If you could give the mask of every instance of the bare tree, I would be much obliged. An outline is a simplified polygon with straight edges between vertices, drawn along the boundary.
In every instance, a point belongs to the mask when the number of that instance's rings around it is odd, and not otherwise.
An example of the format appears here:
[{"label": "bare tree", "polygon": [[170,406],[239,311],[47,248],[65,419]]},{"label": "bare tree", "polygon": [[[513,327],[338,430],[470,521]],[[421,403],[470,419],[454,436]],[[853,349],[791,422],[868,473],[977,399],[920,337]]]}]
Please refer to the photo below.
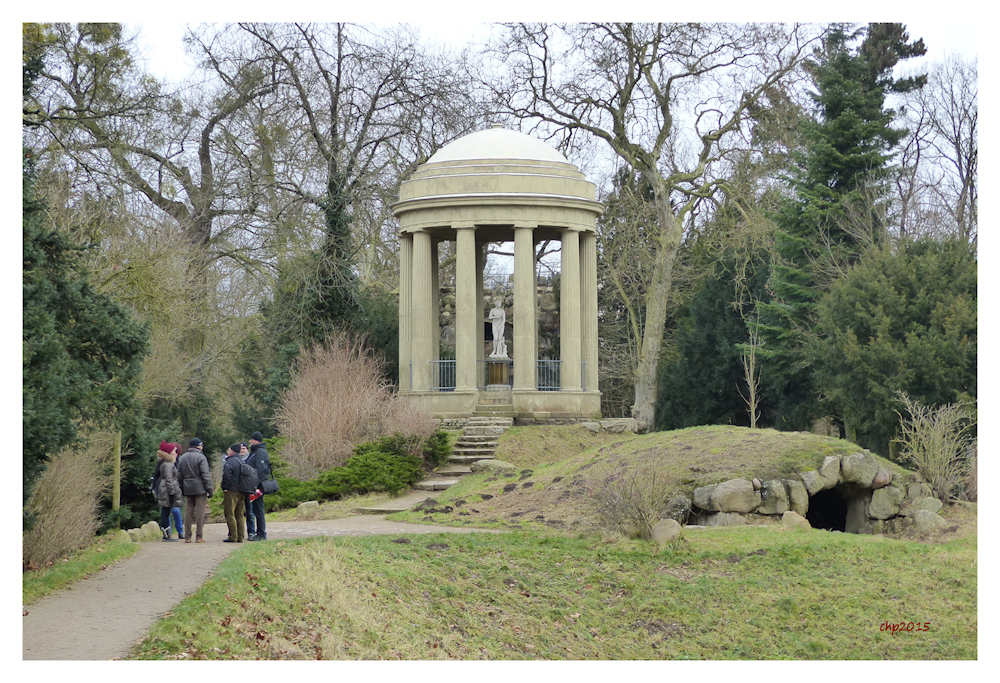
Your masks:
[{"label": "bare tree", "polygon": [[917,228],[960,235],[972,241],[977,240],[978,218],[978,87],[977,62],[953,54],[931,67],[925,87],[908,94],[906,99],[907,123],[911,132],[904,147],[897,187],[897,195],[901,211],[901,229],[905,233]]},{"label": "bare tree", "polygon": [[[718,192],[723,181],[715,171],[724,164],[725,138],[738,134],[746,118],[771,89],[793,73],[816,38],[814,30],[798,26],[703,24],[599,24],[557,25],[511,24],[493,52],[504,65],[504,76],[493,85],[497,97],[512,116],[536,121],[540,127],[554,128],[568,146],[581,132],[603,141],[652,187],[656,221],[652,245],[654,265],[645,294],[645,313],[635,377],[633,414],[642,430],[653,426],[658,364],[675,264],[685,228],[704,201]],[[679,133],[683,127],[689,131],[690,149],[686,149]]]}]

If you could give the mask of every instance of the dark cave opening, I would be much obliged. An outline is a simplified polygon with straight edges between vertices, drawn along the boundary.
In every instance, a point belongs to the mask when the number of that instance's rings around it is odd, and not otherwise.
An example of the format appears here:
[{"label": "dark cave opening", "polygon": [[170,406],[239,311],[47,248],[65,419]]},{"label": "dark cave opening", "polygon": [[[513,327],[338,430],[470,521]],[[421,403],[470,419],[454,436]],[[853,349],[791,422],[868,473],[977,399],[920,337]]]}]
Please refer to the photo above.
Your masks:
[{"label": "dark cave opening", "polygon": [[806,518],[813,528],[820,528],[832,531],[845,532],[848,506],[847,501],[834,489],[822,490],[810,497]]}]

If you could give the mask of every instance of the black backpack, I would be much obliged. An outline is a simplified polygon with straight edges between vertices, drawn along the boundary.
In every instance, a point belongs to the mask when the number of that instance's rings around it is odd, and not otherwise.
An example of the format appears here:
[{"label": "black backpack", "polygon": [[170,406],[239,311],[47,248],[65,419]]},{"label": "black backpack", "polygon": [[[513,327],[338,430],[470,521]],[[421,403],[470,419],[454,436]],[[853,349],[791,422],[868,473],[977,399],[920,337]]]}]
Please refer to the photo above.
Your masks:
[{"label": "black backpack", "polygon": [[259,485],[259,479],[257,469],[245,462],[241,461],[237,488],[239,492],[247,494],[254,493],[257,489]]},{"label": "black backpack", "polygon": [[161,478],[160,473],[160,468],[163,462],[162,460],[158,460],[156,467],[154,471],[154,474],[151,478],[151,482],[150,489],[152,494],[156,499],[158,496],[158,489]]}]

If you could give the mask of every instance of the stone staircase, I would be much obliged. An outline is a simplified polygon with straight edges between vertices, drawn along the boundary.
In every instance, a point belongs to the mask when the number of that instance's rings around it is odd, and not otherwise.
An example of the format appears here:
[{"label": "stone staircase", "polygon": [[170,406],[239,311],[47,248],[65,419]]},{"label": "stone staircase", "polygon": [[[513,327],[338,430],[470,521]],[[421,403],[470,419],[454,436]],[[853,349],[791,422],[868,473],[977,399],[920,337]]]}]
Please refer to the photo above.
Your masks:
[{"label": "stone staircase", "polygon": [[355,509],[359,514],[386,514],[409,509],[430,497],[429,492],[443,490],[458,482],[460,477],[471,473],[470,464],[478,460],[493,459],[500,435],[513,424],[513,416],[494,416],[489,414],[483,415],[477,410],[476,414],[467,421],[462,435],[453,447],[448,463],[437,468],[430,477],[414,484],[411,493],[375,506]]},{"label": "stone staircase", "polygon": [[459,477],[471,473],[470,465],[475,461],[494,458],[500,435],[513,424],[513,417],[504,415],[482,414],[477,410],[476,414],[467,421],[462,435],[453,447],[448,463],[435,470],[435,477],[416,483],[413,489],[429,491],[443,490],[457,482]]}]

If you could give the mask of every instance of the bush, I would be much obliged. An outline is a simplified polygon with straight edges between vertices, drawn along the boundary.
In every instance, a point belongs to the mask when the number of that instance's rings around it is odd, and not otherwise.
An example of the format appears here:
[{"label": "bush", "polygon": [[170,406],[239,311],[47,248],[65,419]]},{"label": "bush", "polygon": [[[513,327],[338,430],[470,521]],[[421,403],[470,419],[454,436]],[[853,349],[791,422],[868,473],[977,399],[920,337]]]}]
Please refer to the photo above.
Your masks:
[{"label": "bush", "polygon": [[283,454],[291,473],[304,478],[343,464],[350,458],[355,445],[397,432],[425,439],[434,433],[434,424],[431,416],[407,401],[400,401],[382,374],[382,362],[356,339],[346,335],[330,337],[326,343],[304,351],[296,364],[291,388],[283,394],[276,416],[276,426],[287,439]]},{"label": "bush", "polygon": [[975,443],[967,436],[976,424],[965,404],[950,404],[939,406],[925,406],[900,392],[908,417],[901,416],[901,435],[898,440],[901,445],[900,461],[913,463],[934,490],[935,495],[945,502],[962,497],[968,498],[967,486],[971,475],[973,488],[975,485]]},{"label": "bush", "polygon": [[[275,474],[279,484],[279,492],[264,498],[268,510],[292,507],[305,500],[336,500],[346,496],[380,491],[397,494],[422,478],[424,469],[420,454],[429,459],[440,456],[442,439],[447,444],[447,434],[439,430],[429,439],[423,440],[417,437],[398,434],[356,446],[353,454],[343,466],[333,468],[308,481],[304,481]],[[272,460],[272,469],[280,472],[284,464],[281,456],[277,450]]]},{"label": "bush", "polygon": [[593,474],[581,482],[601,526],[606,532],[650,540],[654,525],[663,518],[671,492],[671,482],[659,469],[657,456],[648,454],[631,460],[616,457],[595,464]]},{"label": "bush", "polygon": [[99,510],[100,498],[106,491],[108,479],[102,475],[102,449],[91,443],[78,449],[64,451],[53,458],[37,482],[26,510],[35,516],[35,523],[30,531],[23,533],[22,540],[23,560],[41,566],[92,542],[101,521]]}]

